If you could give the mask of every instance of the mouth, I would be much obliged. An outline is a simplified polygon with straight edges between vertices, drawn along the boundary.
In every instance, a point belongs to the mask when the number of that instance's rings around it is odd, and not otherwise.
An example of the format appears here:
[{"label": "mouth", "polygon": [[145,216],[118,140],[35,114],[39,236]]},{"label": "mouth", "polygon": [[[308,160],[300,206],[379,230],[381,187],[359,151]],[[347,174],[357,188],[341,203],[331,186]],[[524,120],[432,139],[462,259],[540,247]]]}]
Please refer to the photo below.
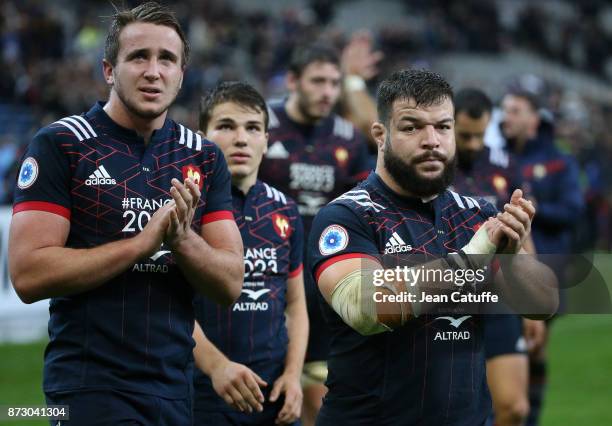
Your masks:
[{"label": "mouth", "polygon": [[153,87],[143,87],[138,90],[147,98],[156,98],[161,95],[162,91],[160,89]]},{"label": "mouth", "polygon": [[229,158],[231,159],[233,163],[246,163],[251,157],[251,156],[245,153],[232,153],[234,154],[230,154]]}]

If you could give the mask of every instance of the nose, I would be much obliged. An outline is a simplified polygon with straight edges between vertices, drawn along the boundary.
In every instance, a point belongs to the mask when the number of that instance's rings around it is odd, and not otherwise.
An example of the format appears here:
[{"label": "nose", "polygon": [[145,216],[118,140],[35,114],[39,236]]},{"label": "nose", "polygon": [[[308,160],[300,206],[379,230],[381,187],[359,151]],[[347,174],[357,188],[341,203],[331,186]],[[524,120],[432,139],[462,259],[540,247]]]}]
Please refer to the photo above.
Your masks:
[{"label": "nose", "polygon": [[243,147],[247,145],[248,137],[248,133],[246,129],[241,126],[236,129],[235,139],[234,140],[234,145]]},{"label": "nose", "polygon": [[159,69],[159,65],[156,59],[154,58],[149,61],[145,70],[145,72],[144,77],[148,79],[149,80],[155,80],[159,78],[160,74]]},{"label": "nose", "polygon": [[424,126],[423,131],[423,136],[421,142],[422,147],[428,149],[432,149],[437,148],[440,144],[436,130],[433,125],[428,124]]},{"label": "nose", "polygon": [[333,99],[336,91],[338,90],[337,86],[332,82],[326,82],[324,85],[323,95],[326,100]]}]

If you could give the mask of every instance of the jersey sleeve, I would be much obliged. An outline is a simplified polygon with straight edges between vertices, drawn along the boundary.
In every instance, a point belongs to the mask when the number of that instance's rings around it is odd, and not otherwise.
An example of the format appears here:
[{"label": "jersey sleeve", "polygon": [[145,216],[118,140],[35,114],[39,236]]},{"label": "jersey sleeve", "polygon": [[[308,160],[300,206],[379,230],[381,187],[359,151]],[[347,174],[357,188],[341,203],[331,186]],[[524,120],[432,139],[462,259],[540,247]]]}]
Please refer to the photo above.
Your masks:
[{"label": "jersey sleeve", "polygon": [[486,221],[489,217],[493,217],[496,216],[499,211],[495,205],[485,199],[481,197],[478,197],[477,200],[480,206],[480,216]]},{"label": "jersey sleeve", "polygon": [[369,258],[378,261],[379,251],[375,243],[375,237],[367,226],[351,209],[341,204],[331,204],[321,209],[314,220],[310,235],[308,246],[308,253],[309,261],[307,262],[316,281],[324,270],[339,261],[352,258]]},{"label": "jersey sleeve", "polygon": [[231,176],[226,161],[222,152],[215,144],[214,146],[216,157],[215,165],[211,177],[211,183],[206,193],[206,203],[202,219],[202,225],[215,221],[226,219],[233,220],[231,189]]},{"label": "jersey sleeve", "polygon": [[290,237],[289,273],[289,278],[292,278],[298,275],[303,269],[303,259],[304,237],[304,231],[302,221],[298,211],[297,207],[294,203],[291,215],[296,218],[292,222],[293,231]]},{"label": "jersey sleeve", "polygon": [[[36,134],[28,146],[21,160],[14,193],[13,214],[23,211],[33,210],[50,212],[70,219],[71,205],[71,199],[70,182],[71,178],[70,163],[68,157],[61,147],[62,143],[57,136],[48,131],[43,129]],[[71,144],[67,140],[66,145]]]}]

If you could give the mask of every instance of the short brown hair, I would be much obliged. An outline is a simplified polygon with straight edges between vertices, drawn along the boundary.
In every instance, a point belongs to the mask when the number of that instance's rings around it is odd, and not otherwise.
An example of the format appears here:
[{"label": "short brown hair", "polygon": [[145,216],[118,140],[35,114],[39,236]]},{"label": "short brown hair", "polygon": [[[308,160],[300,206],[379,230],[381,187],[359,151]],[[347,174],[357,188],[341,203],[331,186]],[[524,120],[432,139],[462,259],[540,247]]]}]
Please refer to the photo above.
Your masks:
[{"label": "short brown hair", "polygon": [[127,25],[137,22],[150,23],[169,27],[174,29],[182,40],[183,48],[182,66],[186,65],[189,59],[190,49],[186,36],[173,12],[164,6],[156,2],[151,1],[142,4],[130,10],[117,10],[112,19],[106,39],[105,46],[105,59],[115,67],[119,50],[119,37],[121,32]]},{"label": "short brown hair", "polygon": [[231,102],[237,104],[255,111],[263,113],[264,119],[264,129],[267,133],[269,122],[269,114],[265,100],[255,88],[247,83],[239,81],[221,82],[202,98],[200,103],[199,124],[199,130],[206,132],[214,109],[218,105],[227,102]]}]

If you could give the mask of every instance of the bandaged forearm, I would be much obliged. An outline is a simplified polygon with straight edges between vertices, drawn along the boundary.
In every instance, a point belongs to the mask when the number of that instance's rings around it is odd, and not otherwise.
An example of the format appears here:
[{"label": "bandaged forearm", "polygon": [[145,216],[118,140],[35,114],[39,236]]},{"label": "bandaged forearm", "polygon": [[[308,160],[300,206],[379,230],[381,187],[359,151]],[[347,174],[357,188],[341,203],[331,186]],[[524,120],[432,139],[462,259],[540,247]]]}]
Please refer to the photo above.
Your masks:
[{"label": "bandaged forearm", "polygon": [[331,301],[332,307],[337,314],[342,318],[344,322],[356,331],[363,335],[370,335],[392,330],[389,327],[379,322],[376,305],[374,298],[374,292],[379,290],[373,283],[373,277],[374,271],[365,269],[353,271],[337,283],[331,295]]},{"label": "bandaged forearm", "polygon": [[[368,335],[389,331],[398,326],[405,324],[411,316],[416,317],[421,314],[443,311],[455,303],[428,302],[440,299],[434,296],[445,295],[459,291],[471,291],[474,286],[465,286],[457,281],[446,279],[448,271],[453,276],[465,276],[464,272],[470,270],[474,276],[479,269],[484,278],[483,268],[490,262],[497,248],[489,239],[485,228],[481,227],[468,244],[457,253],[413,267],[397,267],[393,269],[362,269],[351,272],[336,284],[331,295],[331,306],[345,323],[361,334]],[[379,320],[381,315],[385,317],[385,324]]]},{"label": "bandaged forearm", "polygon": [[451,266],[464,269],[479,269],[489,264],[496,252],[497,248],[489,238],[488,233],[485,226],[481,226],[466,245],[459,250],[459,252],[450,254],[448,256]]}]

